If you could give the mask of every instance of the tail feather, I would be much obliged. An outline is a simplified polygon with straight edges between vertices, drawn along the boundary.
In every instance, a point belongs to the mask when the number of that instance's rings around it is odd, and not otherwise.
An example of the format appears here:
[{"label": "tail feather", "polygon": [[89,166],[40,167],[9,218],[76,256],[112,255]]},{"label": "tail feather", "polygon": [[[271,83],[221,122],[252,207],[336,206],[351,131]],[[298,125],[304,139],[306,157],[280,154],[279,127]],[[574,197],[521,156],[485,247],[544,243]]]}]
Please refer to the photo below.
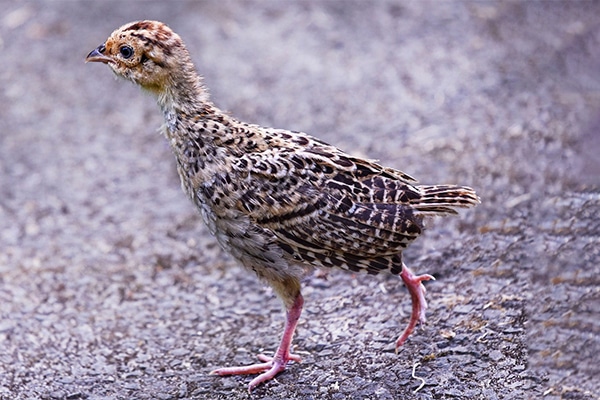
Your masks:
[{"label": "tail feather", "polygon": [[412,200],[412,206],[417,212],[428,214],[457,214],[456,208],[467,208],[475,206],[481,202],[475,191],[471,187],[452,185],[437,185],[427,186],[423,185],[418,187],[421,193],[421,197]]}]

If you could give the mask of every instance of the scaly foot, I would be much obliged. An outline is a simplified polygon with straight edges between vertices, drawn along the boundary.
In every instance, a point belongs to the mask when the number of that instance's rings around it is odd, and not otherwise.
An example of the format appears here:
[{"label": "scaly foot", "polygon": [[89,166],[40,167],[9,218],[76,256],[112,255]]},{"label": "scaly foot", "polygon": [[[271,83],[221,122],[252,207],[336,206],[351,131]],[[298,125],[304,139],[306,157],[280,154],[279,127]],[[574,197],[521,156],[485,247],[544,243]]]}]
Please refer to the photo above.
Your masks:
[{"label": "scaly foot", "polygon": [[284,371],[289,361],[300,362],[302,357],[288,353],[287,355],[281,356],[269,357],[259,353],[258,358],[263,362],[247,366],[237,367],[233,367],[219,368],[209,373],[212,375],[217,375],[221,376],[232,375],[241,375],[262,373],[258,377],[254,378],[250,383],[248,388],[250,392],[255,387],[262,383],[272,379],[280,372]]},{"label": "scaly foot", "polygon": [[429,280],[436,280],[433,276],[428,274],[415,276],[404,264],[401,277],[411,296],[412,302],[412,311],[409,323],[402,334],[396,342],[396,353],[413,331],[418,322],[424,323],[426,320],[425,312],[427,308],[427,303],[425,297],[426,290],[422,282]]}]

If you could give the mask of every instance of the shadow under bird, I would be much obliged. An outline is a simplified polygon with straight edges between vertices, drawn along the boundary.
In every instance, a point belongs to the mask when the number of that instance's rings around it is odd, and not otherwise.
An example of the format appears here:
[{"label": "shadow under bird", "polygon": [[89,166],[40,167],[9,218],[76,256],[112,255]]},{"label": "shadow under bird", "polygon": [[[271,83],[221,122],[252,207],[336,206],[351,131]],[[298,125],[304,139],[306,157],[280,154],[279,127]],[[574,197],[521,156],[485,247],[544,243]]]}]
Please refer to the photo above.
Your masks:
[{"label": "shadow under bird", "polygon": [[199,210],[205,223],[223,248],[272,287],[285,304],[286,322],[281,342],[273,357],[259,355],[260,363],[247,366],[220,368],[211,372],[217,375],[260,374],[249,383],[249,390],[272,378],[285,369],[290,361],[300,362],[300,356],[291,353],[292,338],[302,310],[301,278],[314,267],[327,268],[335,267],[351,271],[372,274],[383,272],[399,275],[408,289],[412,302],[412,313],[408,325],[396,342],[396,350],[405,342],[419,321],[424,322],[426,307],[424,281],[434,278],[430,275],[415,275],[402,263],[402,251],[422,233],[424,216],[456,214],[456,207],[472,207],[480,202],[476,194],[470,187],[451,185],[417,185],[415,179],[398,170],[382,166],[373,161],[352,156],[306,133],[262,127],[238,121],[214,106],[181,38],[163,23],[156,21],[136,21],[116,29],[105,42],[88,54],[86,61],[106,63],[115,74],[133,82],[155,95],[164,116],[164,134],[172,147],[183,189]]}]

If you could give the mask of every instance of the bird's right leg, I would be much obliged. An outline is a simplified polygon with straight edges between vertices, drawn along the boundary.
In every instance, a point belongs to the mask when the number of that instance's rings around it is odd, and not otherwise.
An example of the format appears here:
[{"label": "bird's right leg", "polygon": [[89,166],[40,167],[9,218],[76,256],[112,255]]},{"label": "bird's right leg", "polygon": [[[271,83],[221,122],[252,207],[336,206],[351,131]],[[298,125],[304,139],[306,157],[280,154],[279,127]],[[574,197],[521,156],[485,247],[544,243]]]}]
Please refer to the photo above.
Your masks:
[{"label": "bird's right leg", "polygon": [[[247,366],[237,367],[227,367],[214,370],[209,374],[222,376],[229,375],[241,375],[261,373],[258,377],[254,378],[249,384],[248,389],[250,392],[256,386],[273,378],[285,369],[289,361],[301,362],[301,357],[290,352],[293,336],[302,311],[304,301],[299,289],[299,283],[297,291],[291,302],[285,302],[286,298],[284,296],[284,301],[286,304],[286,321],[283,335],[279,346],[273,357],[269,357],[259,353],[258,358],[263,362]],[[279,288],[275,287],[276,291]]]}]

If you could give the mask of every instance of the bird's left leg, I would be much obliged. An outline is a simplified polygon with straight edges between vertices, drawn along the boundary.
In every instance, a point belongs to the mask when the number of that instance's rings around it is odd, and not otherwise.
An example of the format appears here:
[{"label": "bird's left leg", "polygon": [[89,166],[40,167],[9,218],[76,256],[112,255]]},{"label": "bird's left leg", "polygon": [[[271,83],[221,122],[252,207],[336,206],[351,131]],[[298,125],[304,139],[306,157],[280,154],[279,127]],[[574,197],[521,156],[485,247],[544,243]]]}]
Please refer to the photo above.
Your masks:
[{"label": "bird's left leg", "polygon": [[433,276],[428,274],[422,275],[414,275],[410,269],[403,264],[403,268],[400,275],[411,296],[412,304],[412,311],[409,323],[402,334],[396,342],[396,353],[413,331],[418,322],[424,323],[426,320],[425,312],[427,308],[427,303],[425,297],[426,290],[422,282],[429,280],[436,280]]},{"label": "bird's left leg", "polygon": [[[259,353],[258,358],[263,362],[247,366],[239,367],[229,367],[217,369],[209,373],[212,375],[240,375],[261,373],[258,377],[254,378],[249,384],[248,389],[250,392],[256,386],[273,378],[285,369],[289,361],[301,362],[300,356],[290,353],[291,346],[294,333],[303,308],[303,298],[300,292],[300,285],[296,282],[292,282],[294,287],[286,287],[286,295],[283,296],[278,285],[273,285],[277,292],[283,297],[286,308],[286,319],[284,331],[280,344],[273,357],[269,357]],[[290,289],[293,289],[293,296],[289,296]]]}]

